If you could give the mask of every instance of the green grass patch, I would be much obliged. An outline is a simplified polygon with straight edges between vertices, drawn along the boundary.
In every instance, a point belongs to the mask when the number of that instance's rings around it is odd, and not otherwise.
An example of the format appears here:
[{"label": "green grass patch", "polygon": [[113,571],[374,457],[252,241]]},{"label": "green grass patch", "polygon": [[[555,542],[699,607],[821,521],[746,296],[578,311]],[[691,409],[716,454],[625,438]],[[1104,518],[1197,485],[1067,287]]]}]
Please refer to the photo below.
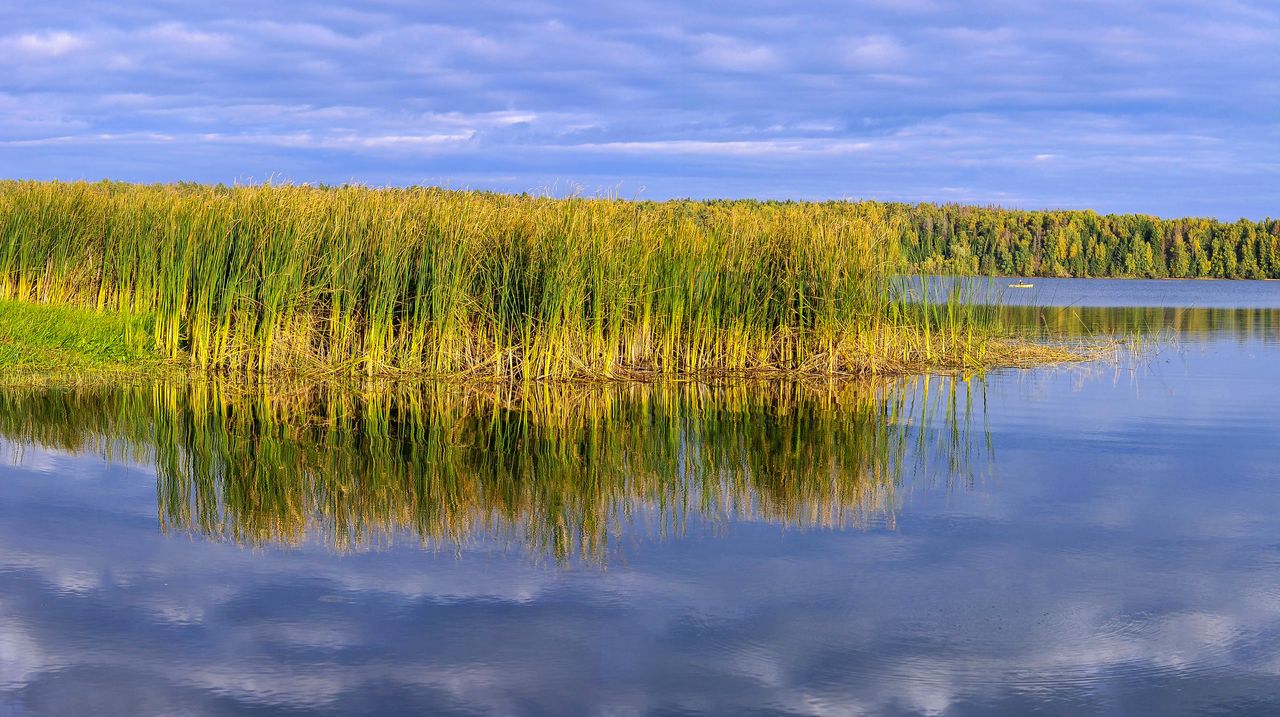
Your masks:
[{"label": "green grass patch", "polygon": [[150,372],[163,365],[157,354],[149,348],[153,345],[150,329],[153,321],[150,317],[62,306],[55,306],[0,300],[0,382],[29,382],[33,377],[90,378],[113,374]]}]

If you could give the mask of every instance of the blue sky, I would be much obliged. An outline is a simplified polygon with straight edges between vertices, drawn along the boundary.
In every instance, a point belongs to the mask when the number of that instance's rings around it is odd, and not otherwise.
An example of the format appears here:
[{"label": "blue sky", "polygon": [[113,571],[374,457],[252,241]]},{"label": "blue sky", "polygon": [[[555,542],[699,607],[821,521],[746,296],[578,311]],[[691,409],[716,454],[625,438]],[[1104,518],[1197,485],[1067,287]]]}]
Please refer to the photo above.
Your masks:
[{"label": "blue sky", "polygon": [[612,193],[627,197],[867,198],[966,202],[1025,207],[1090,207],[1103,211],[1260,218],[1280,214],[1280,9],[1273,0],[1060,0],[784,2],[418,2],[228,1],[5,2],[0,9],[0,176],[27,178],[232,181],[358,182],[375,185],[432,184],[513,191]]}]

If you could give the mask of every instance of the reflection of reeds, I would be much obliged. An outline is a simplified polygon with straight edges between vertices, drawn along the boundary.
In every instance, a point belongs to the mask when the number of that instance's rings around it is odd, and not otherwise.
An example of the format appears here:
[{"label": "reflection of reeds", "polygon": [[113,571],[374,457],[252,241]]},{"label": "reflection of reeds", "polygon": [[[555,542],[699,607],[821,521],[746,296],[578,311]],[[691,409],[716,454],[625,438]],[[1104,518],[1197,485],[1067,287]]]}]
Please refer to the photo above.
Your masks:
[{"label": "reflection of reeds", "polygon": [[1004,325],[1032,327],[1043,335],[1056,338],[1131,337],[1170,335],[1175,338],[1222,334],[1241,340],[1255,339],[1269,341],[1280,340],[1280,309],[1151,307],[1042,307],[1004,306],[997,309]]},{"label": "reflection of reeds", "polygon": [[[155,462],[160,521],[166,529],[191,530],[248,544],[293,543],[318,535],[338,549],[382,541],[407,530],[428,544],[457,543],[482,534],[503,534],[547,555],[603,557],[612,537],[638,522],[662,533],[681,532],[690,513],[712,518],[747,515],[797,526],[835,526],[892,514],[906,456],[928,452],[908,438],[940,402],[946,404],[944,424],[967,423],[968,406],[956,396],[957,381],[937,378],[947,390],[917,390],[928,378],[905,385],[820,388],[791,384],[566,387],[545,385],[514,392],[496,386],[480,390],[418,386],[349,391],[319,387],[248,394],[213,384],[0,392],[0,432],[12,440],[74,450],[127,451]],[[939,441],[950,458],[961,453],[969,439],[956,428]]]}]

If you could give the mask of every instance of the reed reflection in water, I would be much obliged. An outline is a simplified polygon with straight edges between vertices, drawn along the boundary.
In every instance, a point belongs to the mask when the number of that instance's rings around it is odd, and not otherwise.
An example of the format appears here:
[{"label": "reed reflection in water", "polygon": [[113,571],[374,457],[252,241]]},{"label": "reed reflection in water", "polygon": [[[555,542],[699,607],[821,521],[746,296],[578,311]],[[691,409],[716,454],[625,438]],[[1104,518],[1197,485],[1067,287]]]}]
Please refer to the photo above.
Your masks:
[{"label": "reed reflection in water", "polygon": [[505,540],[554,559],[606,560],[618,536],[639,533],[660,537],[680,535],[692,514],[711,520],[756,519],[798,527],[856,526],[879,520],[892,524],[905,476],[941,478],[951,484],[972,482],[983,466],[975,457],[991,449],[972,429],[982,414],[982,383],[937,377],[884,383],[823,386],[794,384],[545,386],[516,390],[505,387],[394,386],[360,390],[328,386],[246,392],[216,383],[0,392],[0,430],[19,457],[25,444],[155,464],[159,524],[165,531],[187,531],[253,546],[320,540],[338,551],[378,545],[405,533],[430,546],[461,545],[478,538]]},{"label": "reed reflection in water", "polygon": [[1088,338],[1100,336],[1123,337],[1143,336],[1183,338],[1229,337],[1241,341],[1259,341],[1272,344],[1280,340],[1280,309],[1266,308],[1218,308],[1050,306],[1004,306],[999,309],[1000,320],[1007,326],[1017,327],[1054,338]]}]

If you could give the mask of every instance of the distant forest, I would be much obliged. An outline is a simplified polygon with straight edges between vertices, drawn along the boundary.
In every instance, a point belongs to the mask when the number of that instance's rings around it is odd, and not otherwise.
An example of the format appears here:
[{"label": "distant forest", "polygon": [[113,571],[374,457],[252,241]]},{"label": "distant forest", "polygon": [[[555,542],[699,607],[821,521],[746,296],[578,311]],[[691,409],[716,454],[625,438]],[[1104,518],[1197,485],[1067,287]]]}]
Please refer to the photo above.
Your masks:
[{"label": "distant forest", "polygon": [[907,258],[918,271],[931,273],[990,274],[1031,276],[1173,278],[1280,278],[1280,220],[1223,222],[1206,218],[1163,219],[1140,215],[1100,215],[1092,211],[1027,211],[955,205],[890,204],[891,213],[901,219],[903,248]]}]

